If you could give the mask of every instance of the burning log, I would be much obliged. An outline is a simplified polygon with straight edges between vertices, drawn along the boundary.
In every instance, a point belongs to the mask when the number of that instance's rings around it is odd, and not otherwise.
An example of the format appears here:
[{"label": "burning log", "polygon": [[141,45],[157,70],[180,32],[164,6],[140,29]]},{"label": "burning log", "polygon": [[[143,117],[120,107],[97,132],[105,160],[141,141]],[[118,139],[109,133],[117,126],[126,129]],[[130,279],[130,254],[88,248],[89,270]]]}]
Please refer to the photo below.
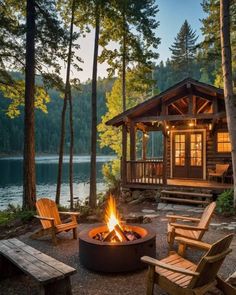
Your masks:
[{"label": "burning log", "polygon": [[128,241],[130,240],[126,237],[126,236],[122,229],[121,228],[117,223],[114,228],[119,238],[120,240],[121,238],[121,242]]},{"label": "burning log", "polygon": [[112,231],[108,233],[106,237],[105,237],[103,241],[106,242],[110,242],[111,240],[116,234],[115,230],[113,229]]}]

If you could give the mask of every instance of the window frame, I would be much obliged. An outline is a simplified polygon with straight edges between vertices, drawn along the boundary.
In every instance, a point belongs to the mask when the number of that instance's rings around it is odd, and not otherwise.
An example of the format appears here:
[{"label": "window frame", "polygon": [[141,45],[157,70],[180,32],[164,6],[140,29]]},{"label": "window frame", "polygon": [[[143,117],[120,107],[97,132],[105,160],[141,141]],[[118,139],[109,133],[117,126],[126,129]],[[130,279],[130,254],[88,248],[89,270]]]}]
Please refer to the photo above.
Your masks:
[{"label": "window frame", "polygon": [[[215,136],[215,152],[219,155],[227,155],[231,154],[231,150],[229,151],[219,151],[218,148],[218,134],[221,133],[229,133],[229,132],[226,128],[225,130],[221,129],[223,130],[217,130]],[[230,141],[229,142],[230,144]],[[232,147],[231,148],[232,150]]]}]

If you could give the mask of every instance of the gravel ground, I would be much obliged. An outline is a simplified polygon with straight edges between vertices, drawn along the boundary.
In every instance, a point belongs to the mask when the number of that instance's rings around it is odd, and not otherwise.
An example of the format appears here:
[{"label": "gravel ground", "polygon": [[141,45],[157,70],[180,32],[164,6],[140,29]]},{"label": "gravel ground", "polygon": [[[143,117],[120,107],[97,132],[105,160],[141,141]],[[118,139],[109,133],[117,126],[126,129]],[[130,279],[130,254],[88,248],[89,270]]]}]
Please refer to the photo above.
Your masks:
[{"label": "gravel ground", "polygon": [[[79,263],[79,250],[78,241],[71,240],[71,233],[62,234],[58,235],[58,246],[53,246],[50,239],[32,240],[28,237],[30,233],[18,237],[19,239],[37,249],[57,259],[77,269],[77,273],[71,277],[73,294],[84,295],[106,295],[110,294],[115,295],[134,295],[145,294],[145,288],[146,270],[134,273],[114,274],[107,274],[95,273],[87,270]],[[7,295],[14,294],[17,295],[38,295],[39,293],[38,286],[28,277],[21,275],[13,278],[4,280],[0,284],[0,295]],[[156,232],[157,258],[164,258],[167,254],[168,246],[166,240],[166,236],[167,220],[165,216],[168,212],[158,212],[159,216],[153,219],[150,225]],[[233,251],[226,259],[220,270],[220,274],[223,278],[227,278],[231,274],[236,271],[236,237],[234,237],[231,247]],[[228,231],[216,230],[212,230],[204,235],[204,241],[211,242],[216,241],[230,232]],[[201,256],[200,252],[189,249],[187,252],[187,257],[194,261],[198,261]],[[80,231],[86,228],[89,224],[82,224],[77,228]],[[155,294],[166,294],[155,286]],[[192,216],[197,216],[195,212]]]}]

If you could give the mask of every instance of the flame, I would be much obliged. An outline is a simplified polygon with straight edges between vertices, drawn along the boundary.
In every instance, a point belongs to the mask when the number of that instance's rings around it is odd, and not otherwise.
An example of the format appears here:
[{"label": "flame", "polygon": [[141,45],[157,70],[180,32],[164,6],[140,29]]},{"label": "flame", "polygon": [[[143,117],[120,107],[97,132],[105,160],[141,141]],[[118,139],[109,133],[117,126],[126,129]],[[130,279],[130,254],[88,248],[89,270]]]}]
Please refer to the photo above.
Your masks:
[{"label": "flame", "polygon": [[117,225],[117,223],[120,227],[120,219],[118,211],[116,209],[116,202],[113,196],[111,194],[108,200],[107,205],[105,212],[105,223],[106,223],[109,230],[110,231],[114,230],[115,225]]}]

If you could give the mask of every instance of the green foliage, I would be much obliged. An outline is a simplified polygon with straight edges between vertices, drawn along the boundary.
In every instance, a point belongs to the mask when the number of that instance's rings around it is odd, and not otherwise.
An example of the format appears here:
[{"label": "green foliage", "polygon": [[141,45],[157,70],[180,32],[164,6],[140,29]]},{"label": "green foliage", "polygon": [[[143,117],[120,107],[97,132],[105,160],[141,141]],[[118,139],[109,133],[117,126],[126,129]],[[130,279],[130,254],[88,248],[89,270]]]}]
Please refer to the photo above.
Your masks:
[{"label": "green foliage", "polygon": [[[41,109],[37,109],[35,113],[36,150],[37,153],[57,153],[59,143],[61,111],[63,102],[59,92],[54,89],[49,89],[48,93],[50,100],[47,104],[47,112],[42,112]],[[75,134],[75,145],[74,150],[76,154],[88,154],[90,143],[90,125],[91,121],[90,117],[91,107],[90,103],[91,91],[91,82],[89,81],[81,85],[81,91],[73,90],[72,93],[74,109],[73,115]],[[24,129],[23,124],[23,113],[10,120],[6,113],[11,105],[11,100],[2,97],[0,93],[0,126],[4,126],[4,128],[0,128],[0,138],[4,138],[4,140],[0,140],[0,154],[20,153],[22,152],[23,134]],[[97,90],[98,94],[98,106],[99,104],[98,114],[99,124],[101,116],[105,114],[106,110],[105,99],[105,93],[111,90],[113,83],[113,79],[100,79],[99,77]],[[111,153],[110,149],[106,148],[101,150],[98,146],[97,153]],[[65,141],[65,152],[68,153],[69,134],[67,134]],[[66,123],[66,128],[69,128],[68,117]],[[22,106],[18,106],[20,112],[22,110]]]},{"label": "green foliage", "polygon": [[120,189],[120,160],[118,159],[114,159],[114,160],[110,162],[103,165],[103,169],[102,170],[104,177],[105,181],[107,184],[110,192],[113,194],[119,195]]},{"label": "green foliage", "polygon": [[[100,148],[108,147],[116,153],[118,157],[121,157],[121,130],[110,126],[106,126],[106,122],[115,116],[121,113],[123,109],[121,97],[122,97],[122,82],[120,77],[115,82],[113,86],[111,92],[106,93],[106,102],[107,110],[106,114],[102,116],[102,122],[98,125]],[[127,108],[132,107],[145,100],[147,97],[151,88],[152,81],[149,79],[147,79],[146,72],[141,66],[136,68],[128,71],[126,77],[126,100]]]},{"label": "green foliage", "polygon": [[11,204],[9,204],[7,209],[3,211],[0,211],[0,225],[7,225],[11,222],[14,222],[14,220],[21,220],[22,223],[26,223],[32,220],[34,215],[35,215],[35,212],[33,211],[22,210],[20,206],[15,206]]},{"label": "green foliage", "polygon": [[[136,61],[137,64],[151,68],[152,66],[152,59],[157,59],[158,57],[156,50],[160,42],[160,38],[156,37],[156,30],[159,24],[159,23],[156,19],[156,15],[158,11],[158,7],[154,0],[145,0],[141,1],[131,0],[123,0],[121,1],[111,1],[110,9],[104,19],[102,26],[99,43],[103,49],[99,59],[100,62],[107,62],[109,66],[108,71],[110,76],[114,75],[118,71],[119,75],[123,70],[123,61],[125,61],[125,66],[133,65]],[[116,42],[118,47],[117,49],[109,49],[110,42]]]},{"label": "green foliage", "polygon": [[234,205],[233,198],[234,191],[231,189],[232,190],[227,190],[220,194],[217,199],[216,204],[217,202],[217,210],[220,214],[227,215],[231,215],[235,214],[235,209],[233,205]]},{"label": "green foliage", "polygon": [[[201,19],[202,24],[202,28],[201,28],[204,39],[200,45],[204,53],[205,61],[203,67],[215,76],[214,84],[218,87],[223,87],[223,81],[221,63],[221,56],[220,33],[220,23],[219,19],[220,13],[220,0],[203,0],[201,5],[205,14],[205,18]],[[234,85],[236,85],[236,30],[236,2],[231,0],[230,5],[231,21],[230,25],[231,29],[231,39],[232,61],[232,65]]]}]

